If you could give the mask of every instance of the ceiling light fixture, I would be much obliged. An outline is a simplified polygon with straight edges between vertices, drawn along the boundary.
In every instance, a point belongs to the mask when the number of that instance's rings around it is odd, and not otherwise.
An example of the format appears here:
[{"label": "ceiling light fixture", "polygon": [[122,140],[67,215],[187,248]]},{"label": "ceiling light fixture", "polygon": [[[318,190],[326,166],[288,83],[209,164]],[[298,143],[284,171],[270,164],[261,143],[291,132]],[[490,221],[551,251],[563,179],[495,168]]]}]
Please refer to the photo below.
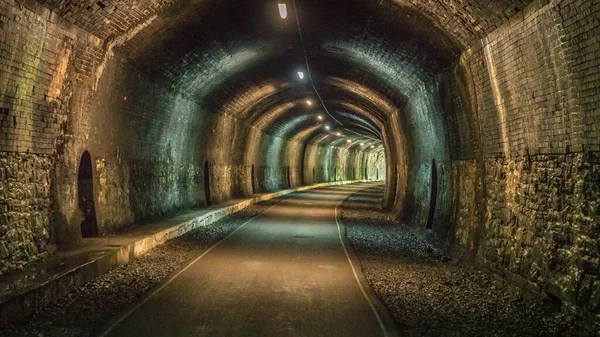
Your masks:
[{"label": "ceiling light fixture", "polygon": [[300,79],[304,79],[304,72],[300,71],[299,73],[298,71],[298,76]]},{"label": "ceiling light fixture", "polygon": [[282,19],[288,18],[287,17],[288,13],[287,12],[287,8],[286,4],[279,3],[281,4],[278,4],[279,13]]},{"label": "ceiling light fixture", "polygon": [[325,128],[326,130],[330,130],[330,126],[326,125]]},{"label": "ceiling light fixture", "polygon": [[342,133],[338,132],[337,131],[336,136],[341,136],[341,134]]},{"label": "ceiling light fixture", "polygon": [[361,146],[364,146],[364,143],[360,143]]},{"label": "ceiling light fixture", "polygon": [[351,143],[353,141],[349,139],[348,138],[347,143]]},{"label": "ceiling light fixture", "polygon": [[317,118],[320,120],[323,120],[323,116],[319,115]]},{"label": "ceiling light fixture", "polygon": [[307,105],[312,106],[313,102],[311,100],[307,100],[306,103]]},{"label": "ceiling light fixture", "polygon": [[374,148],[376,146],[372,145],[371,148]]}]

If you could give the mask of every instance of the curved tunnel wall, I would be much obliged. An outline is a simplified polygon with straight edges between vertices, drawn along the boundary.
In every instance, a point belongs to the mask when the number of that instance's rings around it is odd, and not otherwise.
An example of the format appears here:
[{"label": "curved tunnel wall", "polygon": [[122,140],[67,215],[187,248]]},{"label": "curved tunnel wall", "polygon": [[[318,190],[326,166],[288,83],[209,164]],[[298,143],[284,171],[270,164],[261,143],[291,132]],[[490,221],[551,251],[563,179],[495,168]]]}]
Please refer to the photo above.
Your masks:
[{"label": "curved tunnel wall", "polygon": [[[600,5],[593,1],[562,0],[530,3],[521,1],[467,2],[464,10],[447,7],[441,2],[425,7],[418,1],[388,1],[385,6],[420,12],[432,26],[442,30],[459,52],[441,66],[419,64],[418,49],[407,42],[393,41],[416,55],[404,55],[391,49],[382,54],[347,36],[322,44],[332,60],[346,59],[354,68],[339,71],[328,78],[331,92],[342,90],[357,104],[343,107],[331,97],[326,103],[353,110],[369,123],[378,127],[385,151],[386,209],[416,228],[425,231],[429,214],[433,213],[433,232],[443,242],[475,260],[502,271],[531,291],[548,294],[573,306],[594,312],[599,312],[598,201],[599,197],[598,68],[600,60],[593,37],[600,33],[597,17]],[[293,124],[310,131],[286,130],[287,119],[276,123],[277,109],[286,104],[284,99],[257,104],[272,91],[285,93],[286,87],[268,81],[230,78],[223,69],[238,73],[259,63],[254,53],[238,53],[233,63],[220,46],[222,58],[202,69],[204,77],[186,78],[184,68],[204,56],[192,51],[179,66],[164,61],[168,55],[155,55],[144,62],[144,49],[154,42],[146,37],[157,34],[156,50],[169,50],[169,24],[191,0],[167,8],[167,2],[133,7],[127,3],[94,11],[72,11],[62,2],[49,0],[23,5],[1,0],[0,31],[2,42],[0,169],[0,254],[2,272],[13,270],[53,251],[55,244],[68,245],[79,240],[82,215],[77,206],[77,165],[84,150],[92,155],[96,210],[100,233],[111,233],[134,222],[159,218],[180,210],[206,205],[205,164],[209,167],[210,196],[213,203],[253,193],[252,166],[256,193],[318,182],[352,178],[359,172],[372,179],[374,167],[382,165],[382,151],[367,151],[310,133],[318,129],[305,117],[298,117]],[[291,93],[286,99],[302,99],[307,91]],[[432,191],[436,191],[436,209],[430,210]],[[433,164],[437,173],[437,188],[432,188]],[[233,87],[249,87],[245,95]],[[337,80],[345,72],[354,78]],[[268,69],[258,67],[256,73],[268,73]],[[440,37],[432,33],[430,45]],[[170,73],[183,74],[167,80]],[[432,60],[426,53],[424,64]]]},{"label": "curved tunnel wall", "polygon": [[[235,117],[207,111],[200,103],[180,92],[166,89],[154,83],[134,69],[119,63],[116,57],[110,60],[98,85],[100,89],[93,99],[91,109],[103,123],[94,123],[94,134],[88,136],[86,149],[94,143],[101,146],[91,149],[96,155],[96,162],[103,161],[102,172],[96,172],[103,177],[97,186],[119,196],[98,199],[98,214],[101,233],[110,233],[131,222],[159,218],[177,211],[207,205],[204,167],[208,163],[208,175],[211,203],[219,203],[230,199],[252,195],[252,166],[254,165],[255,193],[263,193],[302,185],[302,162],[312,156],[303,143],[278,137],[241,122]],[[346,163],[353,160],[347,150],[334,146],[316,145],[318,172],[317,182],[351,179]],[[109,129],[112,142],[102,141]],[[121,208],[114,210],[113,203]]]}]

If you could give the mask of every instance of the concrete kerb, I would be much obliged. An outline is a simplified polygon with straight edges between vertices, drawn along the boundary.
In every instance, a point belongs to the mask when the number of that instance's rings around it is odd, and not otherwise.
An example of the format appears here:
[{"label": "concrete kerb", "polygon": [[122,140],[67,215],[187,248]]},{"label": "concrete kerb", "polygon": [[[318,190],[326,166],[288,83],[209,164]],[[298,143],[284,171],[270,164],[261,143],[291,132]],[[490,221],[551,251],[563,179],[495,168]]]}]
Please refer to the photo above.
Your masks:
[{"label": "concrete kerb", "polygon": [[132,243],[122,245],[82,263],[62,273],[58,273],[44,282],[34,285],[6,298],[0,299],[0,325],[6,325],[26,318],[41,309],[49,303],[65,295],[73,289],[86,283],[118,266],[126,264],[132,260],[145,254],[154,248],[170,240],[185,234],[194,229],[210,225],[227,216],[235,213],[257,203],[280,197],[292,193],[323,187],[363,182],[368,182],[368,180],[352,180],[317,184],[274,192],[247,199],[235,204],[225,206],[173,225],[168,228],[141,238]]}]

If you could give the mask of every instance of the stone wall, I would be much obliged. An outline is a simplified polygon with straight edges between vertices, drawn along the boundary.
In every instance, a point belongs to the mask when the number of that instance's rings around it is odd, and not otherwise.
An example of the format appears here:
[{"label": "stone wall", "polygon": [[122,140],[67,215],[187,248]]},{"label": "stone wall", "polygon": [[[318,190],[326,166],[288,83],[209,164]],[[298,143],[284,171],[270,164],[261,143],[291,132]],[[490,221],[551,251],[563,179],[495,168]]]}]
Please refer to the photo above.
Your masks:
[{"label": "stone wall", "polygon": [[453,227],[448,228],[450,235],[445,237],[451,245],[455,245],[464,250],[470,255],[476,254],[480,239],[480,235],[479,231],[480,221],[483,211],[480,207],[484,200],[479,197],[478,190],[481,189],[480,182],[480,174],[478,163],[474,160],[453,161],[452,174],[453,180],[452,184],[453,198]]},{"label": "stone wall", "polygon": [[600,35],[600,23],[596,16],[600,11],[600,2],[563,0],[559,1],[535,1],[523,11],[464,53],[446,91],[451,101],[449,123],[456,131],[450,142],[456,145],[452,166],[453,222],[447,241],[466,251],[469,258],[476,258],[530,292],[550,296],[570,307],[576,307],[592,313],[600,313],[599,276],[600,272],[598,200],[599,196],[598,161],[600,98],[598,94],[600,57],[595,36]]},{"label": "stone wall", "polygon": [[600,153],[542,155],[508,158],[486,159],[487,185],[486,229],[480,253],[481,258],[490,266],[508,271],[540,287],[543,292],[598,313],[600,309],[600,252],[597,247],[600,239]]},{"label": "stone wall", "polygon": [[51,227],[49,221],[49,215],[51,210],[50,195],[50,185],[53,161],[50,157],[43,155],[0,152],[0,274],[20,268],[27,263],[45,257],[50,250],[49,243]]},{"label": "stone wall", "polygon": [[99,39],[65,22],[49,10],[37,5],[29,8],[11,0],[0,0],[0,192],[2,237],[0,267],[2,273],[18,268],[29,262],[47,255],[55,239],[60,226],[53,226],[54,220],[52,211],[55,206],[52,199],[56,169],[56,157],[64,154],[64,144],[71,140],[67,134],[72,131],[72,124],[68,121],[73,107],[70,103],[74,87],[93,77],[92,69],[101,56]]}]

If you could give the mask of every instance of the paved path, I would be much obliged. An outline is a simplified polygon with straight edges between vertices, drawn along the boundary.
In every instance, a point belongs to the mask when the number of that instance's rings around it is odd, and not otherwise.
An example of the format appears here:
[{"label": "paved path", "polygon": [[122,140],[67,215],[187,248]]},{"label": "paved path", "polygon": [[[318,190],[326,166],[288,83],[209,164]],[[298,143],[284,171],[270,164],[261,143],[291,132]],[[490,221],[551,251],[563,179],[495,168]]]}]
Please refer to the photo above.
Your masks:
[{"label": "paved path", "polygon": [[212,336],[359,336],[363,337],[396,336],[395,328],[387,312],[369,288],[360,271],[360,266],[343,234],[345,229],[336,220],[336,207],[347,195],[374,184],[357,184],[348,186],[337,186],[306,191],[285,198],[267,211],[246,223],[230,236],[212,248],[136,305],[113,320],[100,335],[113,337],[124,336]]}]

